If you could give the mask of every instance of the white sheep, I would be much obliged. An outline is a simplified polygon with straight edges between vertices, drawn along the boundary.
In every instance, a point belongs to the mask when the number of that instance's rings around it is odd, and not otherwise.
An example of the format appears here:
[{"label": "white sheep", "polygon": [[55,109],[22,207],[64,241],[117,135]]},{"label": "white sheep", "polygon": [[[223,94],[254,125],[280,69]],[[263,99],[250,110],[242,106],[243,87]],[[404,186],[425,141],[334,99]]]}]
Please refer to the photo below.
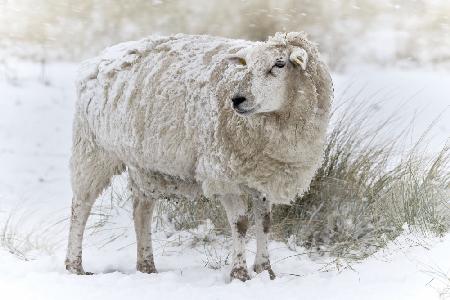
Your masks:
[{"label": "white sheep", "polygon": [[200,35],[177,35],[165,37],[152,36],[139,41],[120,44],[104,51],[101,56],[87,61],[82,65],[77,86],[78,98],[73,131],[73,149],[71,164],[73,196],[71,224],[66,262],[66,269],[75,274],[87,274],[82,268],[82,239],[87,219],[94,201],[110,182],[111,177],[127,170],[133,199],[133,211],[137,241],[137,270],[148,273],[156,272],[151,241],[152,214],[156,199],[181,196],[190,198],[202,195],[219,198],[227,213],[233,236],[233,256],[231,278],[249,279],[245,255],[245,237],[249,223],[247,199],[251,198],[256,225],[257,251],[253,269],[258,273],[267,270],[271,279],[275,277],[270,265],[267,243],[271,220],[271,203],[288,203],[306,190],[321,160],[332,97],[332,82],[326,66],[320,61],[316,46],[308,41],[305,33],[278,33],[264,42],[255,42]]}]

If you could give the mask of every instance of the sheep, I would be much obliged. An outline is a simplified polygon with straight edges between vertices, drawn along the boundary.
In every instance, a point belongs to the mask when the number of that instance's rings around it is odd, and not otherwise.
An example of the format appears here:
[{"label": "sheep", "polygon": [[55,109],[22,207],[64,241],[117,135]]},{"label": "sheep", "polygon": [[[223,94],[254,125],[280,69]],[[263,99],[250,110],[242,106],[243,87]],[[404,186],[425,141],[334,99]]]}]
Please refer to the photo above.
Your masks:
[{"label": "sheep", "polygon": [[139,41],[123,43],[107,49],[99,56],[82,63],[76,85],[78,97],[73,126],[73,144],[71,160],[71,179],[73,192],[71,222],[65,266],[70,273],[87,274],[82,267],[82,242],[84,229],[94,201],[109,184],[112,176],[128,171],[137,243],[137,270],[146,273],[156,273],[151,240],[151,227],[153,210],[158,199],[181,197],[189,199],[202,195],[219,199],[226,210],[233,238],[233,252],[230,278],[244,281],[250,278],[246,263],[245,239],[249,224],[248,200],[252,201],[256,231],[257,251],[253,269],[256,273],[267,271],[272,279],[276,278],[269,261],[268,240],[271,224],[271,204],[288,203],[306,190],[321,161],[333,93],[332,80],[326,66],[319,58],[317,47],[309,41],[303,32],[277,33],[264,42],[257,42],[199,35],[150,36]]}]

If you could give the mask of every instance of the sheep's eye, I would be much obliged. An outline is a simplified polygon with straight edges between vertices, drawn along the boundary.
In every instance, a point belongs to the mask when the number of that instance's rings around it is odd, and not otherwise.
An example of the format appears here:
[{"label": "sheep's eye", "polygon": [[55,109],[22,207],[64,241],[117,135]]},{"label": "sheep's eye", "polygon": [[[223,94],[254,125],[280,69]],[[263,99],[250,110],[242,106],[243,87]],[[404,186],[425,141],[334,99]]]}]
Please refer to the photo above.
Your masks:
[{"label": "sheep's eye", "polygon": [[245,66],[247,64],[245,59],[241,58],[239,58],[238,61],[239,64]]},{"label": "sheep's eye", "polygon": [[279,68],[283,68],[285,66],[285,62],[281,61],[277,61],[274,66]]},{"label": "sheep's eye", "polygon": [[277,59],[275,64],[269,69],[271,70],[268,70],[268,74],[272,75],[272,76],[276,77],[276,75],[273,71],[273,70],[275,67],[278,68],[282,68],[284,67],[286,63],[283,61],[279,59]]}]

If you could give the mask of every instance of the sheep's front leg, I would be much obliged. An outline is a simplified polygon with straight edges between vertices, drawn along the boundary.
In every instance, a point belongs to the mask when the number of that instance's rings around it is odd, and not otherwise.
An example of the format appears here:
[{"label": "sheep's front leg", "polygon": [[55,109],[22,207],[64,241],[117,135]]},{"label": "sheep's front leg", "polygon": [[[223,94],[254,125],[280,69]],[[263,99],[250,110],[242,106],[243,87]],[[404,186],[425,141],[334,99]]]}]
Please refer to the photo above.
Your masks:
[{"label": "sheep's front leg", "polygon": [[265,197],[258,194],[253,194],[253,211],[255,219],[255,223],[257,246],[257,250],[255,259],[253,269],[256,273],[260,273],[267,269],[271,280],[275,279],[275,274],[272,269],[269,258],[268,247],[268,235],[270,230],[272,218],[271,213],[271,204],[269,200]]},{"label": "sheep's front leg", "polygon": [[145,273],[157,273],[154,262],[151,235],[151,227],[153,211],[155,204],[155,199],[147,197],[139,191],[137,187],[132,187],[133,207],[133,216],[135,228],[137,244],[137,260],[136,267],[138,271]]},{"label": "sheep's front leg", "polygon": [[229,223],[230,223],[233,241],[233,257],[231,274],[230,275],[231,279],[237,279],[244,281],[250,279],[247,268],[245,254],[245,239],[249,223],[247,201],[242,198],[238,195],[225,195],[220,197],[221,202],[226,211]]}]

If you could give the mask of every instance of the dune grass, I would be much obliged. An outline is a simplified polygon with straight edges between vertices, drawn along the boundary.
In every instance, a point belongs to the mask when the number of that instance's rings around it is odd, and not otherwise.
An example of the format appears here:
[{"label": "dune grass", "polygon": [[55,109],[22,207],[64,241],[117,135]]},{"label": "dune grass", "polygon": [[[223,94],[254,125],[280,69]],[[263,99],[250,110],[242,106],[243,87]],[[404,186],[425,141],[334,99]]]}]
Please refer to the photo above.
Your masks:
[{"label": "dune grass", "polygon": [[343,104],[345,113],[339,115],[339,121],[335,122],[329,134],[323,162],[312,181],[308,192],[294,201],[292,205],[276,206],[274,210],[275,236],[284,239],[291,238],[298,244],[314,251],[353,258],[363,258],[372,253],[400,234],[406,224],[422,234],[442,235],[448,231],[450,171],[450,153],[448,145],[444,146],[440,152],[430,155],[423,151],[427,136],[433,125],[425,132],[419,140],[408,149],[400,150],[406,139],[408,126],[397,136],[391,136],[387,133],[397,122],[395,113],[378,122],[371,123],[372,114],[370,106],[352,101]]}]

